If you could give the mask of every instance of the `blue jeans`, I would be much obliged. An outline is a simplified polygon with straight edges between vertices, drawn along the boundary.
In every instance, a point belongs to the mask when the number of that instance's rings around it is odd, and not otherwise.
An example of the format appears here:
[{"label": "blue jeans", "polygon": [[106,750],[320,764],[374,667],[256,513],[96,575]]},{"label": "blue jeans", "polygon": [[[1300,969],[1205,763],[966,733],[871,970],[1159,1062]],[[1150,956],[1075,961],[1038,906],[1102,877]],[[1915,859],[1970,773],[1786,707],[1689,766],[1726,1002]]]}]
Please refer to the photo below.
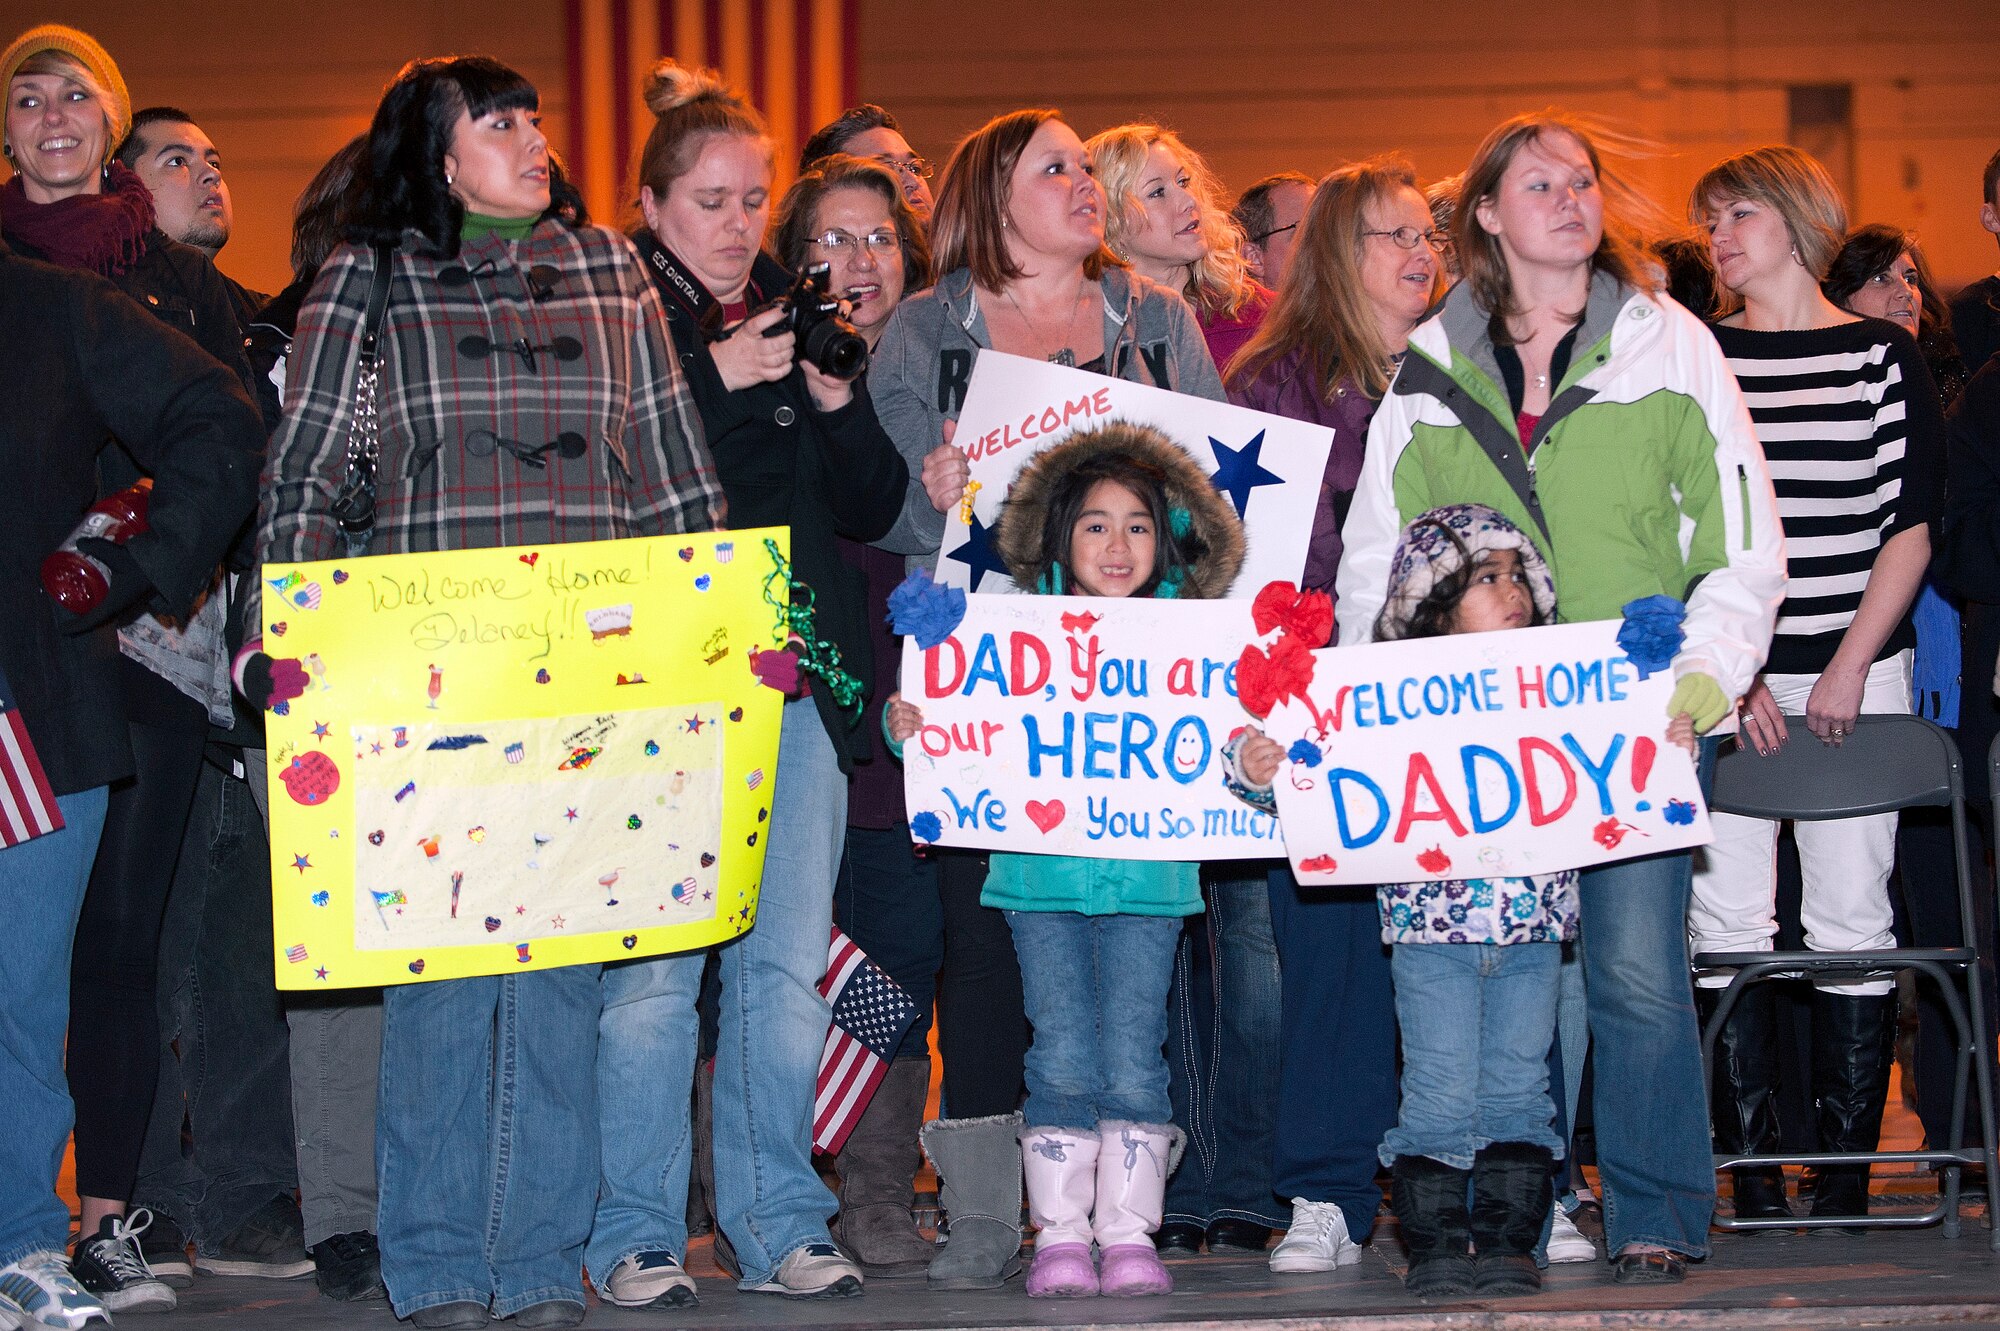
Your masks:
[{"label": "blue jeans", "polygon": [[[1692,852],[1674,852],[1615,863],[1581,874],[1580,893],[1582,952],[1594,1070],[1594,1119],[1608,1253],[1614,1255],[1630,1244],[1653,1244],[1696,1257],[1708,1255],[1708,1224],[1714,1208],[1715,1180],[1706,1096],[1687,948],[1687,917],[1692,887]],[[1704,793],[1710,788],[1717,742],[1711,737],[1700,744],[1700,769]]]},{"label": "blue jeans", "polygon": [[591,1223],[598,1154],[595,1067],[600,1003],[599,966],[590,965],[390,987],[384,993],[376,1139],[382,1274],[398,1317],[456,1300],[488,1305],[498,1318],[551,1299],[582,1302],[581,1263]]},{"label": "blue jeans", "polygon": [[6,904],[8,945],[0,948],[0,1105],[6,1106],[7,1129],[0,1133],[0,1266],[37,1251],[65,1249],[70,1213],[55,1189],[75,1113],[64,1069],[65,1034],[68,1022],[71,951],[80,909],[105,818],[108,786],[56,797],[64,828],[0,851],[0,900]]},{"label": "blue jeans", "polygon": [[1072,912],[1006,911],[1020,965],[1026,1009],[1034,1031],[1024,1067],[1028,1092],[1023,1115],[1028,1126],[1095,1129],[1102,1120],[1164,1125],[1172,1121],[1165,1056],[1166,1004],[1175,946],[1182,926],[1181,918],[1133,915],[1088,916]]},{"label": "blue jeans", "polygon": [[[161,1040],[159,1074],[133,1201],[171,1219],[208,1255],[259,1207],[299,1187],[286,1018],[271,972],[272,913],[269,848],[249,782],[227,767],[244,751],[211,745],[200,773],[161,932],[158,996]],[[262,749],[247,753],[246,771],[266,762]],[[191,1130],[192,1152],[183,1151],[183,1120]]]},{"label": "blue jeans", "polygon": [[1174,1120],[1188,1134],[1188,1156],[1170,1181],[1165,1200],[1166,1221],[1202,1226],[1223,1218],[1278,1228],[1289,1226],[1289,1206],[1273,1192],[1271,1166],[1278,1102],[1280,975],[1265,873],[1250,877],[1216,877],[1205,883],[1206,913],[1188,922],[1175,954],[1174,978],[1169,997],[1168,1056]]},{"label": "blue jeans", "polygon": [[[766,1282],[787,1255],[806,1244],[831,1242],[826,1222],[837,1206],[812,1166],[811,1149],[817,1069],[832,1013],[816,988],[827,970],[834,880],[846,829],[846,787],[831,740],[810,698],[785,705],[766,859],[754,929],[720,949],[721,1007],[714,1084],[714,1148],[717,1222],[737,1253],[744,1289]],[[603,1137],[602,1182],[586,1261],[600,1287],[623,1257],[654,1249],[685,1256],[690,1096],[699,1031],[696,1010],[705,952],[605,967],[598,1084]]]},{"label": "blue jeans", "polygon": [[1554,1129],[1555,1106],[1549,1095],[1548,1051],[1555,1032],[1561,948],[1559,943],[1479,944],[1395,944],[1390,960],[1404,1057],[1399,1122],[1385,1137],[1379,1155],[1386,1166],[1402,1156],[1426,1156],[1460,1169],[1470,1169],[1479,1150],[1497,1142],[1542,1145],[1561,1156],[1564,1146]]},{"label": "blue jeans", "polygon": [[1301,888],[1285,864],[1268,874],[1273,930],[1280,956],[1282,993],[1280,1086],[1272,1181],[1280,1196],[1340,1204],[1351,1237],[1365,1242],[1382,1202],[1376,1151],[1397,1116],[1396,1029],[1389,962],[1373,888]]}]

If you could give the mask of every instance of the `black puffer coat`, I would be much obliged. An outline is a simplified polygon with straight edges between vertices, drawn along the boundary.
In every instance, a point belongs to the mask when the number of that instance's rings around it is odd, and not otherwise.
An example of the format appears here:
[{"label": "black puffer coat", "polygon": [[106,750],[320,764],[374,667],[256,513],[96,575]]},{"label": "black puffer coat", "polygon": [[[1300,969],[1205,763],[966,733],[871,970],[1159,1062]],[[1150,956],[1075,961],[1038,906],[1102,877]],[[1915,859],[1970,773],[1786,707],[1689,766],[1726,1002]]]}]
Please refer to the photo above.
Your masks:
[{"label": "black puffer coat", "polygon": [[149,531],[128,547],[159,593],[151,608],[184,615],[208,582],[230,539],[255,507],[263,427],[239,376],[99,277],[28,260],[0,245],[0,445],[0,647],[0,657],[54,791],[64,795],[109,782],[132,771],[114,631],[107,627],[78,638],[64,635],[63,612],[40,588],[39,568],[96,499],[98,456],[114,435],[154,480]]}]

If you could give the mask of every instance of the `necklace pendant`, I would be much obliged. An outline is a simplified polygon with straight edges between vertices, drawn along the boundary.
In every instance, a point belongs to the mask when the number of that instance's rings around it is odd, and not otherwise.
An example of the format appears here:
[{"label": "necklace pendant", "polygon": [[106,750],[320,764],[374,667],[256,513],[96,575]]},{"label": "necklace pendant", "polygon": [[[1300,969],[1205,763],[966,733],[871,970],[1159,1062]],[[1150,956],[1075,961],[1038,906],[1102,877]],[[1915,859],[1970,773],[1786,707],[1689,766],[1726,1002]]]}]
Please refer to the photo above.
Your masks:
[{"label": "necklace pendant", "polygon": [[1049,362],[1065,367],[1074,367],[1078,364],[1073,349],[1069,347],[1064,347],[1046,357]]}]

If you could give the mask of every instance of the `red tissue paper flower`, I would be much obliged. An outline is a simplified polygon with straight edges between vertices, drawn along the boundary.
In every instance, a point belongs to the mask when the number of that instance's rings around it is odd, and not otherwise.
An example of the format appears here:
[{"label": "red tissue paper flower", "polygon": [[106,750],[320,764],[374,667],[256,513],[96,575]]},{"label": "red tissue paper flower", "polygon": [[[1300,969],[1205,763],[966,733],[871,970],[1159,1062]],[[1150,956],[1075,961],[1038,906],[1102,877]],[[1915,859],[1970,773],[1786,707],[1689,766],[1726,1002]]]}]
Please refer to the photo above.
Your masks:
[{"label": "red tissue paper flower", "polygon": [[1324,647],[1330,642],[1334,621],[1331,600],[1323,591],[1300,592],[1292,582],[1275,581],[1265,585],[1253,600],[1253,622],[1259,635],[1268,633],[1275,627],[1282,627],[1287,634],[1296,636],[1308,648]]},{"label": "red tissue paper flower", "polygon": [[1238,696],[1246,710],[1260,719],[1265,718],[1275,706],[1289,698],[1304,699],[1314,675],[1314,661],[1311,650],[1300,638],[1287,633],[1280,637],[1267,653],[1254,645],[1247,646],[1239,657],[1236,680]]}]

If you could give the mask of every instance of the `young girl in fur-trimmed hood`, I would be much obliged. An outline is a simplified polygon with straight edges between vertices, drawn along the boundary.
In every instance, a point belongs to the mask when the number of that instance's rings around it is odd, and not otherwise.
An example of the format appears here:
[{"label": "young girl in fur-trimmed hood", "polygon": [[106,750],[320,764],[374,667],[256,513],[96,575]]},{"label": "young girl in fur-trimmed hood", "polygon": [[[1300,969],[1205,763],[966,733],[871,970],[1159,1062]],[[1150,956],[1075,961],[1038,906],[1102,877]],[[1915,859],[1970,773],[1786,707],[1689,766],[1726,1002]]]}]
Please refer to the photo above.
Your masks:
[{"label": "young girl in fur-trimmed hood", "polygon": [[[1164,1046],[1172,957],[1184,916],[1202,911],[1198,864],[995,853],[982,903],[1005,910],[1020,961],[1026,1006],[1035,1030],[1025,1067],[1028,1090],[1021,1141],[1031,1216],[1040,1229],[1027,1287],[1032,1298],[1170,1293],[1173,1285],[1149,1238],[1161,1223],[1165,1182],[1183,1141],[1171,1120]],[[1073,437],[1039,455],[1017,476],[999,520],[997,547],[1015,584],[1030,592],[1101,597],[1215,598],[1225,593],[1242,563],[1244,543],[1239,517],[1188,453],[1154,429],[1116,422]],[[921,729],[921,712],[896,696],[885,711],[885,725],[896,747]],[[1092,1264],[1093,1240],[1101,1253],[1102,1273]]]}]

